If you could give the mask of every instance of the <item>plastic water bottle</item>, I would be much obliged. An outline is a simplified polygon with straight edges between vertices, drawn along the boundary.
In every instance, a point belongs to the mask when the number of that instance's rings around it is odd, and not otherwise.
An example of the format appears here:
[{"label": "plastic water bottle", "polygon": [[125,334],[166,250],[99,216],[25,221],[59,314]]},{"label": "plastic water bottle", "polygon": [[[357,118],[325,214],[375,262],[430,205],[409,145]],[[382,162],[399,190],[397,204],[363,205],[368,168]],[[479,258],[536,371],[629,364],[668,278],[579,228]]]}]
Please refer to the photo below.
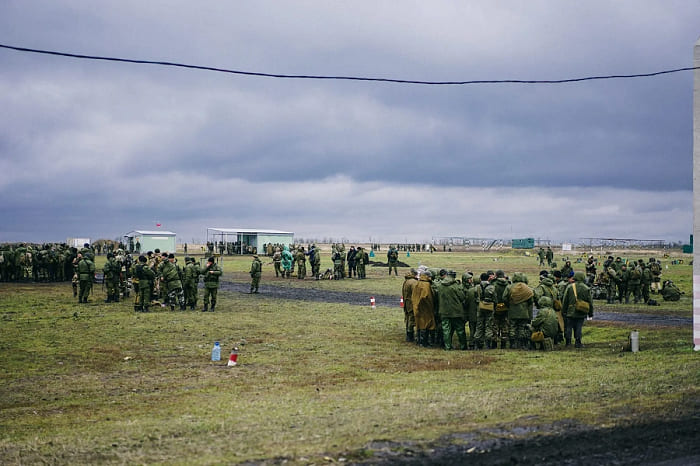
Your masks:
[{"label": "plastic water bottle", "polygon": [[216,341],[213,348],[212,347],[211,360],[214,361],[220,361],[221,357],[221,349],[219,341]]}]

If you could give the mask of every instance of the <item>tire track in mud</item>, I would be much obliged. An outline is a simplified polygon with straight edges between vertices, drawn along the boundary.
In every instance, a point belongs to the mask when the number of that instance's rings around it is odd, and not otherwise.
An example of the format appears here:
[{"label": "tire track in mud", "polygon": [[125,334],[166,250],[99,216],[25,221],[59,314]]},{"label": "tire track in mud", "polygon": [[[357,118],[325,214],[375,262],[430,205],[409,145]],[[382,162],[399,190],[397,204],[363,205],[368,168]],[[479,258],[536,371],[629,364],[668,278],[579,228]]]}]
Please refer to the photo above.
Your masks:
[{"label": "tire track in mud", "polygon": [[[400,295],[387,295],[358,292],[338,291],[308,288],[283,287],[272,285],[261,285],[259,289],[261,295],[267,297],[315,302],[335,303],[352,305],[369,306],[369,301],[371,296],[375,298],[377,307],[399,307]],[[679,316],[659,315],[639,313],[615,312],[595,311],[594,316],[594,321],[617,322],[651,326],[672,326],[677,327],[692,326],[692,318]],[[219,288],[223,291],[247,293],[251,287],[249,283],[222,281]]]}]

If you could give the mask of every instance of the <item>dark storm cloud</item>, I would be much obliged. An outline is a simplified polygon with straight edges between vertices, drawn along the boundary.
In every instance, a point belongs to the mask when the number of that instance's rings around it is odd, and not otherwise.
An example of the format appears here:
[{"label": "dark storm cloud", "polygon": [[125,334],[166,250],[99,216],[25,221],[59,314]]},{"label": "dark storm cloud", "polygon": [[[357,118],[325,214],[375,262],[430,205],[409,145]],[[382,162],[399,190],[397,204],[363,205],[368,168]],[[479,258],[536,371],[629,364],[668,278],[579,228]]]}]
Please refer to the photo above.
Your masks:
[{"label": "dark storm cloud", "polygon": [[[426,86],[346,81],[277,80],[153,66],[80,60],[0,50],[0,170],[0,214],[5,220],[0,240],[19,235],[67,235],[77,227],[109,237],[129,229],[150,227],[158,218],[194,236],[207,224],[293,228],[305,234],[336,228],[363,238],[374,231],[384,236],[405,212],[407,198],[423,229],[409,234],[426,238],[437,232],[466,231],[465,219],[453,221],[434,214],[434,206],[446,197],[470,199],[464,210],[484,201],[495,208],[482,234],[535,234],[540,227],[519,214],[521,197],[548,202],[553,214],[566,215],[571,206],[551,202],[558,196],[578,205],[572,193],[583,192],[592,206],[587,231],[631,236],[616,225],[601,225],[594,219],[617,214],[632,228],[674,240],[689,230],[692,150],[692,72],[649,78],[548,85],[513,85]],[[426,80],[509,79],[558,79],[592,75],[642,73],[690,65],[700,6],[686,2],[587,2],[581,4],[544,2],[436,2],[411,4],[302,2],[291,5],[277,2],[192,4],[188,2],[4,2],[0,8],[1,43],[88,54],[168,61],[272,73],[362,76]],[[546,229],[561,236],[581,235],[580,230],[563,227]],[[651,206],[654,199],[663,213],[648,217],[640,206]],[[367,232],[367,205],[377,220]],[[647,218],[665,218],[661,228]]]}]

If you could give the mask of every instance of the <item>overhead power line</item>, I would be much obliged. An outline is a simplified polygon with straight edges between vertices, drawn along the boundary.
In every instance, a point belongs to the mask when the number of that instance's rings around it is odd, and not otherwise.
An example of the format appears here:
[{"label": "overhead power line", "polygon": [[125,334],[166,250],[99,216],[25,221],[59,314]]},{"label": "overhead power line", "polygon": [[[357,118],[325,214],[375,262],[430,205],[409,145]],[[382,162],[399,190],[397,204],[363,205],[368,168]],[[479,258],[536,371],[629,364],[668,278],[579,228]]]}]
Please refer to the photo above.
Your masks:
[{"label": "overhead power line", "polygon": [[633,74],[592,76],[553,80],[533,80],[511,79],[489,80],[439,81],[430,81],[371,77],[349,76],[305,75],[296,75],[255,72],[163,61],[144,60],[114,57],[88,55],[37,49],[0,44],[0,48],[8,49],[17,51],[83,59],[164,66],[176,67],[249,76],[289,79],[338,80],[365,81],[405,84],[436,85],[500,84],[558,84],[597,80],[639,78],[650,77],[699,69],[700,67],[689,67],[665,70],[647,73]]}]

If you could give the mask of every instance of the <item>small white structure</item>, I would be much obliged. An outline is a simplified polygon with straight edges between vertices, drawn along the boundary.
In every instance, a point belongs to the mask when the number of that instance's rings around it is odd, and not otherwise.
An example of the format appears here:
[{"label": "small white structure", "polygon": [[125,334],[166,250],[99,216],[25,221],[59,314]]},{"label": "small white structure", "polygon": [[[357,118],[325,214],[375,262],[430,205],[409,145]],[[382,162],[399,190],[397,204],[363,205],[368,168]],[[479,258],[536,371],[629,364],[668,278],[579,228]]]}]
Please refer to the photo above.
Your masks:
[{"label": "small white structure", "polygon": [[91,244],[90,238],[67,238],[66,242],[70,247],[74,247],[79,249],[84,246],[85,243]]},{"label": "small white structure", "polygon": [[264,254],[263,245],[270,244],[274,244],[289,245],[293,244],[294,232],[275,230],[265,230],[234,228],[207,228],[207,243],[214,243],[214,251],[219,253],[222,247],[225,252],[234,254],[257,253]]},{"label": "small white structure", "polygon": [[162,230],[151,231],[145,230],[135,230],[124,235],[124,242],[129,252],[140,253],[144,253],[148,251],[153,251],[159,248],[161,252],[170,252],[174,253],[176,250],[176,233]]}]

